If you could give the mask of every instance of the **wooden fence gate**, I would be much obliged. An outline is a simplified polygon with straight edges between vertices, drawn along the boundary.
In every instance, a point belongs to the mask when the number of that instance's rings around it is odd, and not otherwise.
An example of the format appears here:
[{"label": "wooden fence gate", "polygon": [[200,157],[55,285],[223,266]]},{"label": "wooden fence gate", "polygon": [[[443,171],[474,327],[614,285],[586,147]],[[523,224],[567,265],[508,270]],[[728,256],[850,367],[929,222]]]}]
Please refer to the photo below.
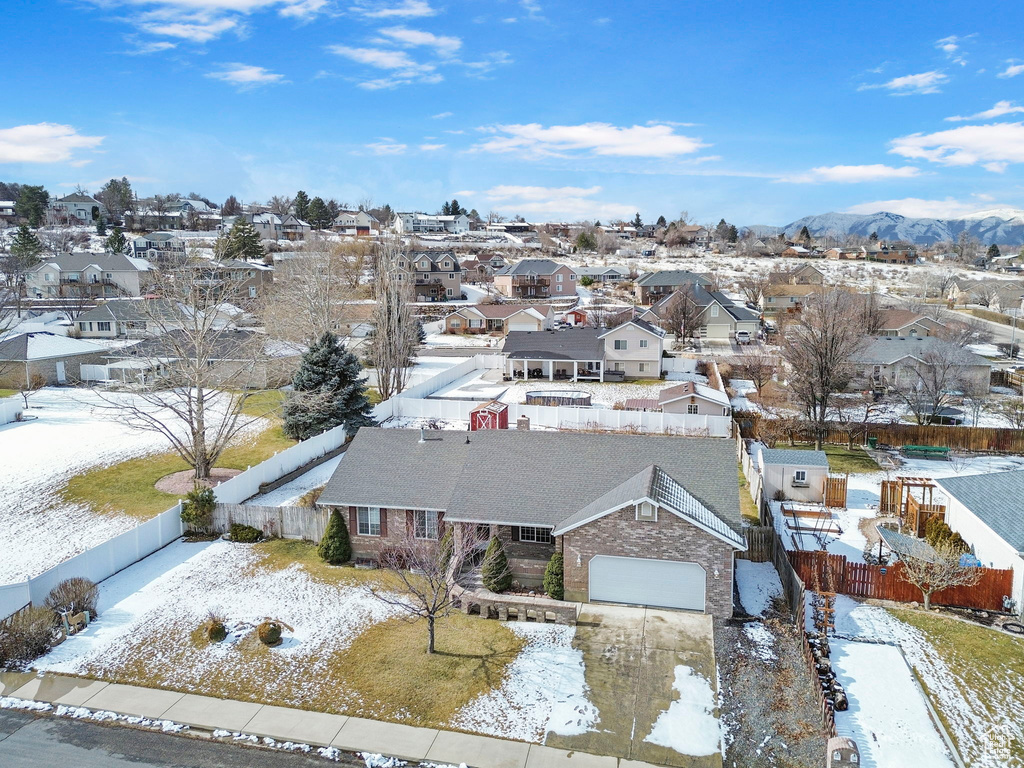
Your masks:
[{"label": "wooden fence gate", "polygon": [[879,505],[879,512],[883,515],[893,515],[900,516],[902,509],[902,486],[897,480],[883,480],[881,484],[881,489]]},{"label": "wooden fence gate", "polygon": [[[857,597],[883,599],[901,602],[921,602],[923,598],[920,590],[905,578],[902,564],[878,566],[849,562],[845,556],[819,551],[790,551],[788,555],[799,578],[807,585],[828,583],[835,592]],[[981,578],[976,585],[953,587],[932,594],[931,602],[936,605],[946,605],[996,611],[1003,611],[1003,597],[1012,594],[1013,570],[979,568]]]},{"label": "wooden fence gate", "polygon": [[831,475],[826,478],[824,490],[824,502],[826,507],[833,508],[846,508],[847,494],[848,475],[841,476]]}]

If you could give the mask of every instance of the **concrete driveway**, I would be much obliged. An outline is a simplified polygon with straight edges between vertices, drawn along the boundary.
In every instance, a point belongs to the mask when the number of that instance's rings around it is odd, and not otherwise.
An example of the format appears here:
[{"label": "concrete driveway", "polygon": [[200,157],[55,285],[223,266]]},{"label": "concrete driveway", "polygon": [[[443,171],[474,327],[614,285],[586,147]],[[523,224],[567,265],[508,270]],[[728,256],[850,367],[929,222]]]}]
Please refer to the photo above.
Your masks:
[{"label": "concrete driveway", "polygon": [[591,690],[591,699],[598,710],[599,720],[594,731],[569,737],[550,734],[545,743],[550,746],[618,757],[681,768],[722,768],[721,753],[700,757],[681,754],[672,749],[645,741],[657,719],[678,696],[673,686],[676,665],[687,665],[717,689],[712,617],[706,615],[634,607],[586,604],[580,616],[574,645],[583,652],[587,683]]}]

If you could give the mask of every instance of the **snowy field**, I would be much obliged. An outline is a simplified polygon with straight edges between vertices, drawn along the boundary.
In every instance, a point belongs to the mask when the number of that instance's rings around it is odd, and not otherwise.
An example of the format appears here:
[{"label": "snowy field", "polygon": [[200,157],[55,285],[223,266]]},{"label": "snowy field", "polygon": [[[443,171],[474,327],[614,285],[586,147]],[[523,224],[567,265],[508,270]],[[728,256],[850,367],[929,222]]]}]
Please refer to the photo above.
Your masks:
[{"label": "snowy field", "polygon": [[[376,599],[358,585],[332,585],[310,577],[298,564],[280,570],[260,567],[261,555],[252,547],[219,540],[207,543],[176,542],[100,584],[100,616],[84,632],[70,638],[34,664],[37,669],[103,678],[116,675],[118,670],[143,668],[154,685],[207,692],[211,675],[240,679],[251,676],[250,659],[239,652],[239,646],[263,618],[270,616],[290,625],[283,644],[267,657],[266,677],[290,705],[299,707],[327,692],[340,709],[363,707],[359,691],[346,688],[343,681],[322,679],[322,660],[349,646],[365,628],[398,615],[395,609]],[[493,689],[466,704],[452,719],[451,726],[492,735],[541,743],[548,732],[572,736],[592,729],[599,715],[587,696],[582,653],[571,646],[576,627],[511,623],[506,625],[528,642]],[[230,637],[222,643],[182,651],[180,638],[201,624],[211,610],[224,616]]]},{"label": "snowy field", "polygon": [[[985,692],[991,701],[1004,700],[1008,706],[997,708],[988,707],[950,668],[923,634],[915,628],[901,621],[884,608],[859,602],[840,594],[836,599],[836,634],[848,638],[875,640],[898,644],[944,715],[963,759],[974,768],[1009,768],[991,748],[992,734],[1002,734],[1018,743],[1024,743],[1024,722],[1015,703],[1019,694],[1019,680],[1011,676],[996,675],[992,683],[997,690]],[[876,661],[855,658],[843,663],[846,671],[839,675],[842,681],[861,676],[867,681],[868,675],[889,685],[888,671],[876,674],[874,666],[865,669],[862,665]],[[913,697],[908,688],[895,685],[899,678],[893,678],[891,698],[895,701]],[[891,756],[892,762],[877,764],[882,768],[887,765],[932,765],[916,758],[904,763],[897,759],[898,752]],[[864,723],[874,723],[884,734],[889,722],[866,712]],[[864,695],[874,695],[870,688]]]}]

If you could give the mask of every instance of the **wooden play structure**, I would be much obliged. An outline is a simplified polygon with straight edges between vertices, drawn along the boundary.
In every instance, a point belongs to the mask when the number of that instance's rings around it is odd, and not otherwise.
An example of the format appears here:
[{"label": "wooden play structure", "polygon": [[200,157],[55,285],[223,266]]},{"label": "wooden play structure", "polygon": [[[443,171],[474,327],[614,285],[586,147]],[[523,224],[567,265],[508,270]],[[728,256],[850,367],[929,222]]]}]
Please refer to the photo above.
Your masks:
[{"label": "wooden play structure", "polygon": [[918,537],[923,537],[926,522],[930,517],[937,515],[944,520],[946,510],[945,505],[934,503],[934,492],[937,487],[932,479],[920,477],[900,477],[892,481],[882,481],[879,508],[879,512],[884,515],[897,516],[907,531]]}]

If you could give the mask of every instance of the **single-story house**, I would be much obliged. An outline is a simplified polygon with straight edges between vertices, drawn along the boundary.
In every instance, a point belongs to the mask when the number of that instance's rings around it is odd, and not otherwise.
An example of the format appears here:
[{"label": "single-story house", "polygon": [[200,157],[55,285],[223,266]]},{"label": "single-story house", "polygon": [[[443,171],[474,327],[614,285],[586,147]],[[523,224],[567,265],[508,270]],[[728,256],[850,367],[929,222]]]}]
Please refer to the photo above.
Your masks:
[{"label": "single-story house", "polygon": [[825,496],[825,486],[829,471],[828,456],[822,451],[787,449],[770,449],[759,445],[757,452],[757,463],[762,475],[764,495],[768,499],[775,499],[777,495],[784,495],[784,499],[802,502],[823,503]]},{"label": "single-story house", "polygon": [[956,365],[955,375],[950,377],[949,385],[964,392],[988,392],[992,366],[988,360],[965,349],[933,336],[920,337],[914,336],[897,336],[869,337],[850,360],[858,384],[869,384],[882,388],[896,388],[906,385],[912,385],[919,380],[918,370],[933,365],[945,366],[951,359]]},{"label": "single-story house", "polygon": [[142,338],[158,334],[163,330],[181,326],[185,321],[187,315],[180,305],[165,299],[145,299],[129,300],[125,299],[101,302],[95,307],[77,316],[75,320],[75,326],[84,338]]},{"label": "single-story house", "polygon": [[106,348],[93,343],[47,332],[29,332],[8,337],[0,341],[0,387],[13,389],[32,388],[38,383],[50,385],[81,381],[81,365],[86,364],[102,364]]},{"label": "single-story house", "polygon": [[686,381],[677,385],[669,387],[660,391],[657,400],[660,410],[664,413],[692,414],[722,416],[728,416],[731,412],[730,400],[726,393],[706,385],[690,381]]},{"label": "single-story house", "polygon": [[790,314],[800,312],[810,296],[823,294],[824,290],[823,285],[813,284],[795,284],[786,282],[769,285],[763,292],[760,302],[760,307],[765,315]]},{"label": "single-story house", "polygon": [[445,318],[445,332],[478,334],[487,333],[500,333],[504,335],[511,331],[536,331],[549,330],[553,327],[554,319],[553,308],[549,305],[484,304],[461,307]]},{"label": "single-story house", "polygon": [[616,283],[628,279],[629,275],[628,269],[621,267],[614,266],[600,267],[585,267],[575,267],[575,272],[577,276],[577,280],[583,280],[583,278],[590,278],[595,283]]},{"label": "single-story house", "polygon": [[947,495],[945,522],[970,545],[974,554],[984,566],[1002,569],[1012,569],[1014,573],[1011,599],[1015,601],[1015,613],[1024,613],[1024,506],[1021,502],[1024,497],[1024,469],[984,474],[941,478],[934,481]]},{"label": "single-story house", "polygon": [[[494,430],[460,433],[394,429],[362,428],[319,498],[319,506],[341,510],[348,526],[355,560],[373,560],[381,549],[408,536],[437,541],[448,525],[468,527],[483,547],[491,536],[503,541],[513,577],[525,585],[540,585],[546,564],[556,551],[563,553],[565,599],[633,604],[698,611],[725,618],[733,614],[734,553],[747,549],[740,518],[734,447],[727,441],[705,438]],[[565,461],[551,461],[552,456],[572,457]]]},{"label": "single-story house", "polygon": [[910,310],[889,308],[879,311],[879,328],[876,335],[900,337],[913,336],[919,337],[931,336],[944,327],[942,324]]},{"label": "single-story house", "polygon": [[824,285],[825,279],[823,273],[810,263],[806,263],[800,265],[793,269],[769,273],[769,283],[774,284],[784,283],[808,285]]}]

